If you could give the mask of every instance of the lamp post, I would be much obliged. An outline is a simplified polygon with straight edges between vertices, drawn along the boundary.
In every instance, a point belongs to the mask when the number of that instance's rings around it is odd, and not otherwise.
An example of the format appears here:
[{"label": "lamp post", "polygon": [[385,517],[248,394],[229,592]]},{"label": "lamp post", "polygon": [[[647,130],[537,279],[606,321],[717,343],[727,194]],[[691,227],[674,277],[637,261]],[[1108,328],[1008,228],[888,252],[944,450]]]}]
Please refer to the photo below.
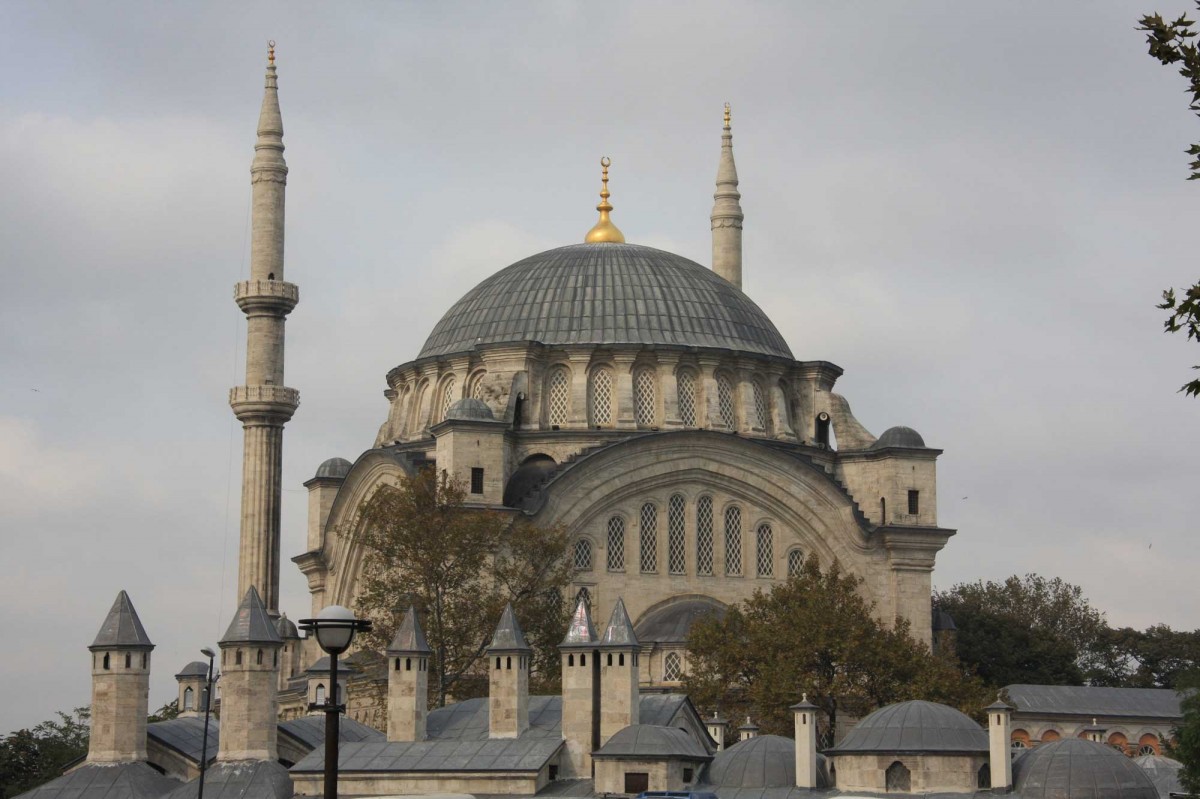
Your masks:
[{"label": "lamp post", "polygon": [[206,647],[201,650],[202,654],[208,657],[209,662],[205,689],[203,699],[205,712],[203,729],[202,750],[199,768],[198,788],[197,799],[203,799],[205,777],[207,758],[207,740],[210,720],[212,692],[214,681],[213,672],[215,653],[212,649]]},{"label": "lamp post", "polygon": [[[355,618],[353,612],[343,606],[333,605],[322,609],[315,618],[301,620],[299,627],[310,635],[314,635],[322,650],[330,656],[330,689],[326,694],[324,709],[326,716],[324,774],[324,799],[337,799],[337,772],[339,725],[339,714],[343,707],[340,702],[338,687],[338,656],[348,650],[356,632],[369,630],[372,622]],[[320,707],[314,704],[313,709]]]}]

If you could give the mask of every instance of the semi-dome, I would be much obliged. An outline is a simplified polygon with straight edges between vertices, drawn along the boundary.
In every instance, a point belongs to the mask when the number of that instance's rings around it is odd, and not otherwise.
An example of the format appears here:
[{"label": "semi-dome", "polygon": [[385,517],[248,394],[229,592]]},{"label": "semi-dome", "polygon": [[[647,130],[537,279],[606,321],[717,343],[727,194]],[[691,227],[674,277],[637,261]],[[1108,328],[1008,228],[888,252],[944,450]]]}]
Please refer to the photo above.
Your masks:
[{"label": "semi-dome", "polygon": [[488,421],[494,420],[494,414],[486,403],[476,398],[466,397],[453,402],[448,408],[445,416],[446,420],[465,420]]},{"label": "semi-dome", "polygon": [[890,705],[875,711],[861,720],[832,752],[836,754],[875,753],[987,753],[989,749],[988,733],[977,723],[963,713],[946,705],[920,700],[915,700]]},{"label": "semi-dome", "polygon": [[521,260],[487,278],[454,304],[436,325],[417,357],[439,356],[468,351],[477,345],[535,340],[547,345],[593,344],[597,345],[648,344],[719,348],[792,359],[788,345],[765,313],[744,293],[711,270],[681,256],[645,246],[606,242],[578,244],[549,250]]},{"label": "semi-dome", "polygon": [[315,475],[316,478],[325,478],[344,479],[350,472],[352,465],[348,460],[339,457],[336,457],[325,460],[319,467]]},{"label": "semi-dome", "polygon": [[1065,796],[1071,799],[1158,799],[1158,791],[1148,774],[1131,759],[1105,744],[1071,737],[1036,747],[1014,764],[1014,787],[1016,793],[1026,799],[1058,799]]},{"label": "semi-dome", "polygon": [[[739,742],[716,754],[708,769],[705,782],[719,788],[737,789],[794,788],[796,783],[795,745],[793,739],[774,735],[760,735]],[[829,788],[826,762],[823,755],[818,754],[818,788]]]},{"label": "semi-dome", "polygon": [[880,449],[888,447],[922,448],[926,446],[922,436],[914,429],[904,426],[895,426],[888,429],[871,445],[870,449]]}]

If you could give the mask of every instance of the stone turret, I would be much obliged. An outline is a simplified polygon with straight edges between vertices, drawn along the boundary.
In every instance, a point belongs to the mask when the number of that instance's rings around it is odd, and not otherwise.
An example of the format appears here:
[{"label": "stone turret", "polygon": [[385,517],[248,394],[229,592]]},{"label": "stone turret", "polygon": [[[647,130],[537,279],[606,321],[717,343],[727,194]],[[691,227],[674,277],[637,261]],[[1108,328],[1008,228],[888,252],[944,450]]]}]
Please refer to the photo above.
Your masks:
[{"label": "stone turret", "polygon": [[238,596],[242,597],[250,587],[256,588],[272,617],[278,616],[282,439],[283,427],[300,403],[297,390],[284,386],[284,345],[285,319],[298,302],[298,286],[284,281],[284,213],[287,167],[283,155],[282,129],[273,46],[269,56],[254,159],[251,167],[252,205],[250,279],[235,284],[234,299],[247,318],[246,383],[230,390],[229,403],[244,429],[244,438]]},{"label": "stone turret", "polygon": [[712,239],[712,269],[739,289],[742,285],[742,232],[744,215],[740,205],[740,197],[736,167],[733,155],[730,106],[726,103],[721,149],[711,221]]},{"label": "stone turret", "polygon": [[592,752],[599,748],[600,722],[600,707],[599,684],[600,662],[598,650],[599,639],[593,625],[586,597],[579,598],[566,635],[560,645],[562,685],[562,735],[565,740],[573,777],[584,779],[592,776]]},{"label": "stone turret", "polygon": [[529,727],[528,707],[529,697],[529,664],[532,651],[526,641],[510,603],[504,610],[487,651],[489,674],[489,738],[517,738]]},{"label": "stone turret", "polygon": [[93,643],[89,646],[92,656],[92,683],[91,728],[87,761],[91,763],[126,763],[146,760],[146,733],[151,652],[154,648],[145,631],[127,593],[123,589],[118,595]]},{"label": "stone turret", "polygon": [[1006,791],[1012,787],[1012,765],[1010,735],[1011,737],[1011,712],[1013,708],[999,699],[984,710],[988,713],[990,779],[992,789],[998,791]]},{"label": "stone turret", "polygon": [[796,787],[814,789],[818,787],[818,765],[816,739],[817,713],[819,709],[804,696],[801,701],[791,707],[794,715],[795,778]]},{"label": "stone turret", "polygon": [[424,741],[426,736],[426,721],[428,706],[428,667],[432,651],[423,634],[415,609],[410,606],[395,636],[386,650],[388,661],[388,675],[387,740],[392,741]]},{"label": "stone turret", "polygon": [[178,684],[178,717],[183,718],[200,717],[204,711],[205,690],[207,686],[208,664],[201,661],[193,661],[184,666],[175,676]]},{"label": "stone turret", "polygon": [[617,732],[625,727],[639,723],[639,674],[638,661],[640,646],[622,599],[618,598],[599,646],[601,658],[600,677],[601,710],[600,717],[600,743],[601,747]]},{"label": "stone turret", "polygon": [[283,642],[256,589],[252,585],[247,591],[228,629],[219,643],[221,651],[221,705],[218,761],[277,760],[277,710],[278,658]]}]

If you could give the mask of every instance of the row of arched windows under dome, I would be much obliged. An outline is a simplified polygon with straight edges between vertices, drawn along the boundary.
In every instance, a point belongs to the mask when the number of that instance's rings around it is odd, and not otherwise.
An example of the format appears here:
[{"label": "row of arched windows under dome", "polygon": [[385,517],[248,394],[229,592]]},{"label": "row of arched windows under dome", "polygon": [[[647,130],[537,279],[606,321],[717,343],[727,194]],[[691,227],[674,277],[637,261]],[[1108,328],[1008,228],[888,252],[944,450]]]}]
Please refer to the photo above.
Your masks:
[{"label": "row of arched windows under dome", "polygon": [[[648,501],[641,504],[637,513],[637,540],[631,544],[627,540],[628,522],[623,514],[615,514],[607,518],[601,538],[605,543],[605,570],[623,573],[627,568],[627,553],[636,557],[638,570],[643,573],[665,572],[672,575],[683,575],[689,573],[689,554],[693,574],[712,577],[716,566],[725,576],[742,576],[747,573],[764,578],[776,577],[776,537],[772,522],[762,521],[754,528],[751,539],[752,552],[744,557],[744,513],[739,503],[728,503],[717,515],[712,495],[703,495],[695,499],[694,514],[687,514],[687,501],[682,494],[674,494],[667,500],[665,520],[658,504]],[[573,565],[577,571],[592,571],[595,566],[594,543],[589,536],[581,536],[574,542]],[[804,554],[798,547],[787,550],[786,561],[787,577],[796,574],[802,569]],[[666,535],[666,563],[660,563],[659,533]],[[721,555],[719,565],[714,556],[718,549]]]}]

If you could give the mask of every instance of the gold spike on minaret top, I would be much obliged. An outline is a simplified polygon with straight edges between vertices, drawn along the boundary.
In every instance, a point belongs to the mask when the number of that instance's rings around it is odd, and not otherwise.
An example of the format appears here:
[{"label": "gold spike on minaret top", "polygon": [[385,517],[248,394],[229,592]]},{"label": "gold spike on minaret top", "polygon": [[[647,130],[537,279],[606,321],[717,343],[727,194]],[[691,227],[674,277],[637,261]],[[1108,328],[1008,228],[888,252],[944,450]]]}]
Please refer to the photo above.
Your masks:
[{"label": "gold spike on minaret top", "polygon": [[728,130],[731,126],[731,108],[730,103],[726,102],[724,105],[724,127]]},{"label": "gold spike on minaret top", "polygon": [[608,169],[612,161],[606,156],[601,158],[602,174],[602,189],[600,193],[601,203],[596,207],[600,214],[599,222],[585,235],[585,243],[609,242],[614,243],[625,243],[625,238],[621,231],[612,223],[609,215],[613,208],[609,201],[610,194],[608,190]]},{"label": "gold spike on minaret top", "polygon": [[270,39],[268,43],[269,47],[268,54],[269,63],[273,65],[275,61],[275,41]]}]

